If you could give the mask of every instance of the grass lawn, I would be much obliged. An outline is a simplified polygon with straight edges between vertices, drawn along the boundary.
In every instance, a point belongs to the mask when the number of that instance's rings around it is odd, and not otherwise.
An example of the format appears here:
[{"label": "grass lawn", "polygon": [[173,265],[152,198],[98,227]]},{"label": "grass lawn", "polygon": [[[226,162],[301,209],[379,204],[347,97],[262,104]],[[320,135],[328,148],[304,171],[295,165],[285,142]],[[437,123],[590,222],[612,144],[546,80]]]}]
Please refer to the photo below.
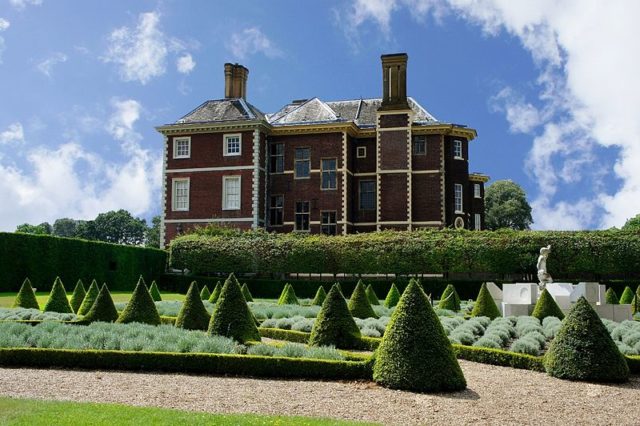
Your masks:
[{"label": "grass lawn", "polygon": [[[0,292],[0,307],[10,308],[14,302],[17,293],[9,292]],[[114,302],[128,302],[132,292],[111,292]],[[161,293],[163,300],[184,300],[185,296],[184,294],[174,293],[165,293]],[[50,292],[37,292],[36,296],[41,309],[45,306]],[[70,291],[67,296],[71,296]]]},{"label": "grass lawn", "polygon": [[23,399],[0,398],[0,425],[27,425],[31,426],[68,425],[173,425],[185,424],[192,425],[352,425],[364,423],[347,422],[331,419],[279,416],[265,416],[250,414],[238,414],[226,415],[183,411],[168,409],[141,407],[134,407],[117,404],[105,404],[47,401]]}]

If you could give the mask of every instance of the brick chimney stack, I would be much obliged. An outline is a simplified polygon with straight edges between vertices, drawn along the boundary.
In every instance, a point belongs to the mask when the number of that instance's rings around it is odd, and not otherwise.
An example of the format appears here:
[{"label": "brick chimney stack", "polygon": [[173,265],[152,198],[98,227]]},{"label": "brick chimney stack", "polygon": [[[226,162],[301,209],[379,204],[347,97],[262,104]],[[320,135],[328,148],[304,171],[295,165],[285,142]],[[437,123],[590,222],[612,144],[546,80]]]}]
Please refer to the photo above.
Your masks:
[{"label": "brick chimney stack", "polygon": [[249,70],[244,66],[237,64],[225,63],[224,67],[225,79],[225,98],[239,98],[246,99],[246,89]]},{"label": "brick chimney stack", "polygon": [[406,85],[406,72],[408,56],[406,53],[400,53],[396,54],[381,55],[383,75],[383,96],[381,110],[409,109],[407,98]]}]

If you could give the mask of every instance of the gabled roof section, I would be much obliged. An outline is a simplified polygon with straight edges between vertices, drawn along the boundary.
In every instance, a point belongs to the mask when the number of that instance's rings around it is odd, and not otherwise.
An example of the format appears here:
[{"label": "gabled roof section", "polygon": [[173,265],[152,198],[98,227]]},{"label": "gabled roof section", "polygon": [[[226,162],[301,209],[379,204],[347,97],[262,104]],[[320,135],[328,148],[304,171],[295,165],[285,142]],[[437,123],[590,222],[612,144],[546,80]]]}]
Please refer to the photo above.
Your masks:
[{"label": "gabled roof section", "polygon": [[264,120],[265,116],[261,111],[241,98],[230,98],[232,99],[210,100],[205,102],[178,120],[173,124],[203,123],[253,120]]},{"label": "gabled roof section", "polygon": [[316,97],[299,104],[293,103],[286,106],[282,109],[269,117],[271,125],[284,125],[327,122],[344,121],[338,118],[334,110]]}]

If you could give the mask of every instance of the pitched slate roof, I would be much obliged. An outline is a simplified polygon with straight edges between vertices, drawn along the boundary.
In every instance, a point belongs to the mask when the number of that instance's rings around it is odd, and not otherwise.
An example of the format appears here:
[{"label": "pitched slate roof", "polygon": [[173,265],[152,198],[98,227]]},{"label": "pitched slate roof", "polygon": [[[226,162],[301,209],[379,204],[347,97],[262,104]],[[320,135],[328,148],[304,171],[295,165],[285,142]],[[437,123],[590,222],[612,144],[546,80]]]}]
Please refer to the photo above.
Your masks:
[{"label": "pitched slate roof", "polygon": [[264,115],[260,110],[244,100],[240,98],[234,98],[232,99],[210,100],[205,102],[178,120],[174,124],[215,122],[230,121],[257,120],[265,119]]}]

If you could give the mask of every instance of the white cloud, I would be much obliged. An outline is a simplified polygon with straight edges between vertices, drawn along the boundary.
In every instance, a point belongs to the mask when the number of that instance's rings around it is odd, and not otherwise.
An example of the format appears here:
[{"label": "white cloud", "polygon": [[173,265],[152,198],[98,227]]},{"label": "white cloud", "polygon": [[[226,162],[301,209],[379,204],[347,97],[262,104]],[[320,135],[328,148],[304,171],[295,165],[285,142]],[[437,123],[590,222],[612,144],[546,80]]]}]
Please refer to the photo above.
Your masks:
[{"label": "white cloud", "polygon": [[[0,32],[2,32],[6,30],[10,27],[10,22],[4,18],[0,18]],[[2,55],[5,49],[5,43],[4,39],[1,35],[0,38],[0,64],[2,64]]]},{"label": "white cloud", "polygon": [[187,53],[177,59],[176,64],[177,70],[181,73],[188,74],[194,69],[196,64],[191,55]]},{"label": "white cloud", "polygon": [[258,27],[251,27],[235,33],[231,35],[229,42],[227,43],[227,47],[236,58],[240,59],[244,59],[257,53],[261,53],[270,58],[282,56],[282,52]]},{"label": "white cloud", "polygon": [[25,7],[29,5],[38,6],[42,4],[42,0],[9,0],[12,6],[19,10],[23,10]]},{"label": "white cloud", "polygon": [[55,52],[45,60],[41,62],[37,65],[37,69],[46,76],[50,78],[52,74],[53,67],[58,64],[66,62],[68,58],[64,53],[59,52]]},{"label": "white cloud", "polygon": [[[640,2],[632,0],[605,3],[598,0],[583,0],[520,2],[509,0],[424,0],[427,8],[436,4],[480,27],[488,36],[505,32],[518,39],[534,60],[539,71],[537,100],[529,101],[514,92],[497,99],[503,105],[498,107],[506,116],[512,131],[528,133],[532,138],[532,146],[525,166],[537,184],[538,191],[533,202],[535,227],[600,227],[621,226],[627,218],[635,216],[640,210],[640,156],[640,147],[636,140],[640,130],[640,80],[637,76],[640,65],[640,56],[629,49],[640,39],[640,29],[635,22],[635,17],[640,15]],[[383,3],[355,0],[352,4],[351,22],[356,30],[368,21],[389,32],[392,11],[403,7],[420,19],[425,13],[410,7],[399,0],[393,0]],[[618,151],[614,165],[596,157],[594,153],[610,147]],[[587,180],[578,193],[584,193],[584,188],[594,188],[587,198],[570,197],[572,183]],[[621,183],[620,188],[604,188],[601,182],[604,174],[611,172]]]},{"label": "white cloud", "polygon": [[13,143],[15,142],[20,143],[24,142],[24,132],[22,124],[20,122],[16,122],[9,125],[6,131],[0,132],[0,145],[5,144]]}]

